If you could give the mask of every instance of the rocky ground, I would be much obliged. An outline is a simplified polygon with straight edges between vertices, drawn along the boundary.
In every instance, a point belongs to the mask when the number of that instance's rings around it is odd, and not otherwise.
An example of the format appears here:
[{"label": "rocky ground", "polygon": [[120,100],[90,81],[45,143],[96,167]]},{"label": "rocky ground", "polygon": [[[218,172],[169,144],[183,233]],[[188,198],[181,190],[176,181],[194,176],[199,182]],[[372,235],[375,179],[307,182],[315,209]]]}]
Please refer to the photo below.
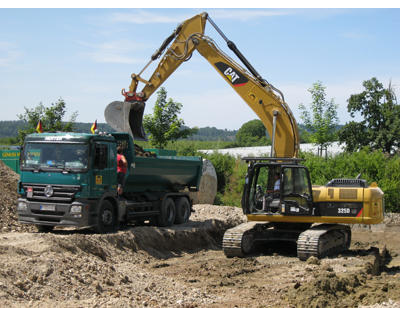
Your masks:
[{"label": "rocky ground", "polygon": [[99,235],[84,229],[57,229],[51,233],[37,233],[34,227],[19,224],[14,217],[17,177],[0,163],[0,307],[396,307],[400,307],[400,228],[398,216],[387,216],[383,225],[368,227],[354,227],[350,250],[338,256],[320,259],[312,258],[305,262],[297,260],[294,244],[267,245],[249,257],[228,259],[221,250],[221,239],[225,230],[246,220],[239,208],[208,205],[195,205],[189,224],[164,228],[145,226],[129,226],[113,234]]}]

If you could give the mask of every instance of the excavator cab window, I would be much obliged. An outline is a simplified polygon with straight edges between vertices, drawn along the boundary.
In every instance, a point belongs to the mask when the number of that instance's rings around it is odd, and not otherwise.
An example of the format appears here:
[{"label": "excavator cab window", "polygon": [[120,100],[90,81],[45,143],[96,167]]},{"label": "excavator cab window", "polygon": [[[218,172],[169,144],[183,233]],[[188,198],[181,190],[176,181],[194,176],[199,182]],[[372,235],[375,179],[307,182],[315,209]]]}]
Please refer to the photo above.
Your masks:
[{"label": "excavator cab window", "polygon": [[282,168],[283,179],[281,192],[282,192],[281,202],[282,204],[282,211],[289,215],[304,215],[312,213],[312,203],[313,205],[311,184],[309,176],[308,171],[305,167],[299,166],[286,166]]},{"label": "excavator cab window", "polygon": [[250,187],[248,192],[249,196],[248,203],[249,203],[248,208],[251,213],[275,213],[279,211],[280,201],[280,192],[281,170],[280,165],[273,164],[257,163],[249,174]]}]

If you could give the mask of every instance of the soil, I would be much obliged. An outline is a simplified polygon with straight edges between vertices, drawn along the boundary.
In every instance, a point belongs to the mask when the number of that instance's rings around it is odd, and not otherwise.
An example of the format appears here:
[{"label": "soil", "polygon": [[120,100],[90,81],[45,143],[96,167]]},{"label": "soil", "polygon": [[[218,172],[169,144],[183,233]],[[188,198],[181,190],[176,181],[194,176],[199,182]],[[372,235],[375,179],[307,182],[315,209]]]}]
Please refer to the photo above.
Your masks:
[{"label": "soil", "polygon": [[221,240],[225,230],[246,220],[240,208],[209,205],[195,205],[189,223],[165,228],[150,226],[127,226],[116,233],[101,235],[86,229],[69,229],[57,228],[53,233],[38,233],[34,227],[18,223],[14,214],[18,176],[0,162],[0,307],[332,307],[400,307],[400,217],[396,215],[386,216],[384,224],[372,226],[354,226],[350,250],[338,256],[319,259],[312,257],[305,262],[298,261],[294,244],[268,244],[247,258],[226,258],[221,249]]}]

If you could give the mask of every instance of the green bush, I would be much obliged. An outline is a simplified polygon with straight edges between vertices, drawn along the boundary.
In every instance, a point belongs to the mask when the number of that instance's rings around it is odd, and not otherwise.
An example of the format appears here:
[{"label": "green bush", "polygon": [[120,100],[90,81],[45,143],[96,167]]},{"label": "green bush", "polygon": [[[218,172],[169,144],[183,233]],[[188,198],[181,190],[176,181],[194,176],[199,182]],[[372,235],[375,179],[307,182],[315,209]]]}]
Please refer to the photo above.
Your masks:
[{"label": "green bush", "polygon": [[234,171],[234,168],[236,159],[231,156],[227,154],[213,153],[208,155],[204,155],[204,158],[210,160],[214,167],[217,175],[217,179],[218,183],[217,190],[220,193],[224,193],[227,184]]},{"label": "green bush", "polygon": [[227,183],[225,187],[224,194],[220,197],[221,204],[234,206],[241,207],[241,200],[245,182],[245,178],[247,171],[247,164],[241,160],[236,160],[234,165],[232,174],[229,178]]}]

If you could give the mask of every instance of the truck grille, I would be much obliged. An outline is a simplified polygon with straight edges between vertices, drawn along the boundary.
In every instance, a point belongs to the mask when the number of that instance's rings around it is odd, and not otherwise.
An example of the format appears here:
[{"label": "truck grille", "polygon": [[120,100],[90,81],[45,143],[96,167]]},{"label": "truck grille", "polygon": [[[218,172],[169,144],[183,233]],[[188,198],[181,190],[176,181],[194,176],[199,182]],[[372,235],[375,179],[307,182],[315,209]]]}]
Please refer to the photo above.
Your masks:
[{"label": "truck grille", "polygon": [[[77,185],[50,185],[54,193],[50,196],[46,196],[45,190],[48,185],[44,184],[32,184],[24,183],[23,188],[27,195],[27,199],[31,201],[46,201],[68,203],[72,202],[75,196],[75,194],[81,190],[81,186]],[[31,194],[28,189],[28,188],[32,188]]]}]

